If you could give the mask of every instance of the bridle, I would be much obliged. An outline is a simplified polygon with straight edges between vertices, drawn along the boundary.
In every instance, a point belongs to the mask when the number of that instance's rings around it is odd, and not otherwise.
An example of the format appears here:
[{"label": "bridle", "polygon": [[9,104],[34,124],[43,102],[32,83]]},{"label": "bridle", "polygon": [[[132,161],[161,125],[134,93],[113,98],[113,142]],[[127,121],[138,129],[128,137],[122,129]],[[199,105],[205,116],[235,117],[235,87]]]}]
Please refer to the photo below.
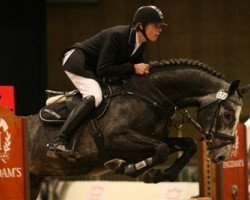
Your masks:
[{"label": "bridle", "polygon": [[[185,119],[194,125],[194,126],[202,135],[201,141],[202,139],[208,143],[214,143],[215,138],[218,138],[225,141],[220,144],[216,145],[216,144],[211,145],[206,149],[210,150],[217,149],[230,144],[234,144],[235,142],[235,136],[232,136],[225,133],[220,132],[217,128],[216,123],[221,109],[222,103],[222,102],[227,101],[233,102],[234,103],[240,106],[242,106],[242,102],[239,101],[231,97],[228,97],[228,93],[220,91],[216,94],[216,99],[208,104],[204,106],[199,108],[199,112],[200,111],[214,103],[218,104],[218,106],[215,111],[212,122],[208,130],[207,131],[203,129],[199,123],[190,116],[186,110],[184,110],[184,112],[180,110],[179,111]],[[213,127],[216,127],[215,131],[212,131]]]}]

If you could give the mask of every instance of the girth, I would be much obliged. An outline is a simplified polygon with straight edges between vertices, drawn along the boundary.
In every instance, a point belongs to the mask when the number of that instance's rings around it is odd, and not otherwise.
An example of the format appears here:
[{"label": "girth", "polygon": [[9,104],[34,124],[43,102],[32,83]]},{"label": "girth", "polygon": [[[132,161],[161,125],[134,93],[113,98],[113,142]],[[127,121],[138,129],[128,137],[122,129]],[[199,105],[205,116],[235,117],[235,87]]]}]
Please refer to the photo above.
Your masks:
[{"label": "girth", "polygon": [[89,128],[89,130],[97,146],[99,153],[99,163],[103,163],[111,159],[111,155],[110,153],[105,146],[105,144],[102,131],[101,130],[99,127],[95,117],[91,117],[88,121],[87,123]]}]

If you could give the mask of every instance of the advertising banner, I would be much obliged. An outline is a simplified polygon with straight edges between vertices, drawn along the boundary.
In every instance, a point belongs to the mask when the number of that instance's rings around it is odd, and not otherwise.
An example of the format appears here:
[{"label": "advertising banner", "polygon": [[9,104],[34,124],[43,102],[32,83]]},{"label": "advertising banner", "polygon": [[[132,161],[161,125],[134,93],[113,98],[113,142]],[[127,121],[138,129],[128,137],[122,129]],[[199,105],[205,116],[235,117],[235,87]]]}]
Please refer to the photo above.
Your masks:
[{"label": "advertising banner", "polygon": [[27,194],[27,189],[28,185],[26,185],[28,176],[25,172],[25,158],[24,153],[25,155],[24,147],[25,143],[22,128],[23,130],[23,123],[22,119],[16,116],[8,109],[6,107],[0,106],[0,192],[0,200],[26,200],[29,198],[25,195]]},{"label": "advertising banner", "polygon": [[220,173],[221,182],[220,187],[221,185],[221,199],[232,200],[247,200],[248,198],[247,170],[247,161],[246,132],[246,128],[244,124],[240,124],[238,127],[236,134],[236,139],[234,147],[231,153],[230,159],[226,161],[221,164],[220,169],[221,175]]}]

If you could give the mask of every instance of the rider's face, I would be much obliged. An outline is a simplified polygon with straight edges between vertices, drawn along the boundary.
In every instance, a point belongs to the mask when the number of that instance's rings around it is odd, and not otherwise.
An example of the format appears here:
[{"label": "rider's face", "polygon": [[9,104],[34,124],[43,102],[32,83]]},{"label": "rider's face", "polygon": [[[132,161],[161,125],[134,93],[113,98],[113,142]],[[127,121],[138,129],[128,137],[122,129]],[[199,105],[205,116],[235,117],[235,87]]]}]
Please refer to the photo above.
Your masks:
[{"label": "rider's face", "polygon": [[154,23],[149,23],[146,27],[146,34],[149,40],[152,41],[156,41],[158,38],[162,30],[162,28],[160,24]]}]

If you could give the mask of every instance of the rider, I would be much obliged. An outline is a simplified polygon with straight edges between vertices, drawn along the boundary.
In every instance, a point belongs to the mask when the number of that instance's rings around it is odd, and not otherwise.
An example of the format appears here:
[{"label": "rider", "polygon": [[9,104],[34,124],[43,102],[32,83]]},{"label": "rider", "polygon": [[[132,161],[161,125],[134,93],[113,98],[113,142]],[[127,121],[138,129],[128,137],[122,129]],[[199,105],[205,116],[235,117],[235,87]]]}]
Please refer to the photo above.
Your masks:
[{"label": "rider", "polygon": [[121,77],[135,74],[142,75],[150,73],[148,64],[144,63],[144,53],[147,40],[148,41],[156,41],[158,38],[162,30],[162,25],[166,25],[161,10],[155,6],[142,6],[135,12],[132,26],[126,25],[112,27],[104,30],[92,37],[82,42],[77,43],[66,50],[62,59],[62,65],[66,74],[81,94],[83,98],[81,102],[73,109],[62,127],[60,132],[54,139],[53,144],[49,145],[49,150],[54,151],[60,154],[66,154],[70,152],[67,144],[75,130],[92,110],[100,104],[102,100],[102,92],[98,80],[104,78]]}]

